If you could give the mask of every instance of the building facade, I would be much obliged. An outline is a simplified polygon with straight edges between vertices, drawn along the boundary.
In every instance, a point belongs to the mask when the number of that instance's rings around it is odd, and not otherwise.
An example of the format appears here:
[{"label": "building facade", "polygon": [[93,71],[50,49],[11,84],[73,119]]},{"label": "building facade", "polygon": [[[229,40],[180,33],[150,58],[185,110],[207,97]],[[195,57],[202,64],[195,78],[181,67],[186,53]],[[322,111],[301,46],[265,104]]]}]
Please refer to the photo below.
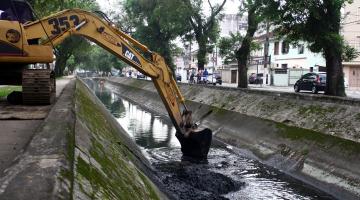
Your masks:
[{"label": "building facade", "polygon": [[[360,1],[356,0],[351,4],[347,4],[344,9],[344,19],[342,23],[342,34],[345,40],[348,44],[356,49],[360,53]],[[360,56],[349,62],[343,62],[343,68],[345,77],[348,82],[350,88],[355,89],[360,89]]]},{"label": "building facade", "polygon": [[[269,33],[269,52],[266,60],[267,64],[265,65],[264,47],[258,50],[251,53],[248,69],[248,77],[254,74],[262,78],[262,83],[267,85],[282,86],[289,86],[294,84],[302,75],[311,71],[317,72],[324,70],[325,60],[320,53],[314,53],[309,50],[304,42],[300,42],[296,45],[289,44],[283,40],[278,40]],[[237,83],[237,64],[234,63],[222,68],[223,77],[223,81],[229,83]],[[265,35],[262,35],[255,38],[255,41],[259,43],[263,47],[265,46]]]}]

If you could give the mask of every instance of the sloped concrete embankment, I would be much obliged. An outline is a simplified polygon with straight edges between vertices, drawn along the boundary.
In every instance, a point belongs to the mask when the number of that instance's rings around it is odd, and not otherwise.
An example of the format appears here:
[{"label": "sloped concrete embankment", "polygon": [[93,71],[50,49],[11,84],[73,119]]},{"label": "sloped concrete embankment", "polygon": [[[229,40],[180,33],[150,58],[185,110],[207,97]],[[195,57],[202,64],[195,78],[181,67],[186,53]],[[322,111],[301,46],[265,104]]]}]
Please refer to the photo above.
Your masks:
[{"label": "sloped concrete embankment", "polygon": [[[195,119],[199,120],[202,126],[211,128],[214,132],[216,139],[238,147],[242,152],[251,157],[258,159],[314,186],[327,192],[340,199],[358,199],[360,195],[360,157],[359,130],[360,102],[352,99],[326,97],[298,94],[277,93],[258,91],[241,90],[229,88],[220,88],[181,84],[180,87],[186,98],[188,106],[193,110]],[[152,83],[148,81],[137,80],[125,78],[112,78],[107,80],[107,86],[117,93],[148,108],[160,114],[167,115],[166,111]]]},{"label": "sloped concrete embankment", "polygon": [[111,115],[83,83],[79,81],[72,81],[66,88],[44,122],[39,128],[21,156],[15,159],[13,165],[5,171],[5,176],[0,177],[0,198],[5,200],[34,199],[167,199],[154,183],[158,182],[148,164],[137,147],[126,134]]}]

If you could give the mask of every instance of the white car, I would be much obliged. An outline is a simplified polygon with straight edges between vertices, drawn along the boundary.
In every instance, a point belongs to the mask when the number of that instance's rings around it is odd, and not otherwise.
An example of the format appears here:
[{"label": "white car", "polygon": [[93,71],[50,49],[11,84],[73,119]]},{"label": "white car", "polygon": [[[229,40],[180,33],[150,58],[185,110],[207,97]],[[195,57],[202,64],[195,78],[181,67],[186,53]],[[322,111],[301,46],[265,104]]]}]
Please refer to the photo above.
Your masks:
[{"label": "white car", "polygon": [[220,75],[218,74],[209,74],[207,77],[207,84],[211,84],[215,85],[217,84],[221,85],[222,84],[222,80]]}]

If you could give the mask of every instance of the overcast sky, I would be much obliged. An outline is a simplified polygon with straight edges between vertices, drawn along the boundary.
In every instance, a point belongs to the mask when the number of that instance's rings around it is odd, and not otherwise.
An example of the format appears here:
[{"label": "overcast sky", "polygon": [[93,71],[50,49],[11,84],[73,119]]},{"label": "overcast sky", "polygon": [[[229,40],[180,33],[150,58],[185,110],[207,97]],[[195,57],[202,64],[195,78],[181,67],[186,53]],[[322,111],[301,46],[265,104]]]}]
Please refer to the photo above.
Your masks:
[{"label": "overcast sky", "polygon": [[[115,11],[119,9],[119,7],[120,7],[118,2],[120,2],[123,0],[96,0],[99,4],[101,8],[101,10],[105,12],[110,11]],[[235,14],[238,12],[238,8],[240,4],[240,0],[227,0],[227,1],[224,7],[224,13],[229,14]],[[207,11],[209,8],[207,1],[204,1],[204,8],[207,14],[210,11]],[[212,4],[219,3],[223,2],[221,1],[223,0],[210,0]]]}]

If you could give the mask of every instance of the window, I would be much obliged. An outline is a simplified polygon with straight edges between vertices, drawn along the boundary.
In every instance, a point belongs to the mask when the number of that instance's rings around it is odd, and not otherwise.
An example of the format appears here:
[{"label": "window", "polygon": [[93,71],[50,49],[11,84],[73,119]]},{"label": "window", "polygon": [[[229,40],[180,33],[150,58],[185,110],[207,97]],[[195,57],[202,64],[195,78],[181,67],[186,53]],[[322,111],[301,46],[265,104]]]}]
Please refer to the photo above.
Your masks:
[{"label": "window", "polygon": [[279,55],[279,42],[275,42],[274,45],[274,55]]},{"label": "window", "polygon": [[288,67],[288,65],[286,64],[282,64],[281,67],[283,69],[287,69]]},{"label": "window", "polygon": [[298,46],[298,54],[304,54],[304,45],[302,44]]},{"label": "window", "polygon": [[288,43],[284,41],[283,43],[282,41],[282,54],[288,54],[289,52],[289,43]]},{"label": "window", "polygon": [[274,70],[275,74],[287,74],[287,69],[276,69]]}]

